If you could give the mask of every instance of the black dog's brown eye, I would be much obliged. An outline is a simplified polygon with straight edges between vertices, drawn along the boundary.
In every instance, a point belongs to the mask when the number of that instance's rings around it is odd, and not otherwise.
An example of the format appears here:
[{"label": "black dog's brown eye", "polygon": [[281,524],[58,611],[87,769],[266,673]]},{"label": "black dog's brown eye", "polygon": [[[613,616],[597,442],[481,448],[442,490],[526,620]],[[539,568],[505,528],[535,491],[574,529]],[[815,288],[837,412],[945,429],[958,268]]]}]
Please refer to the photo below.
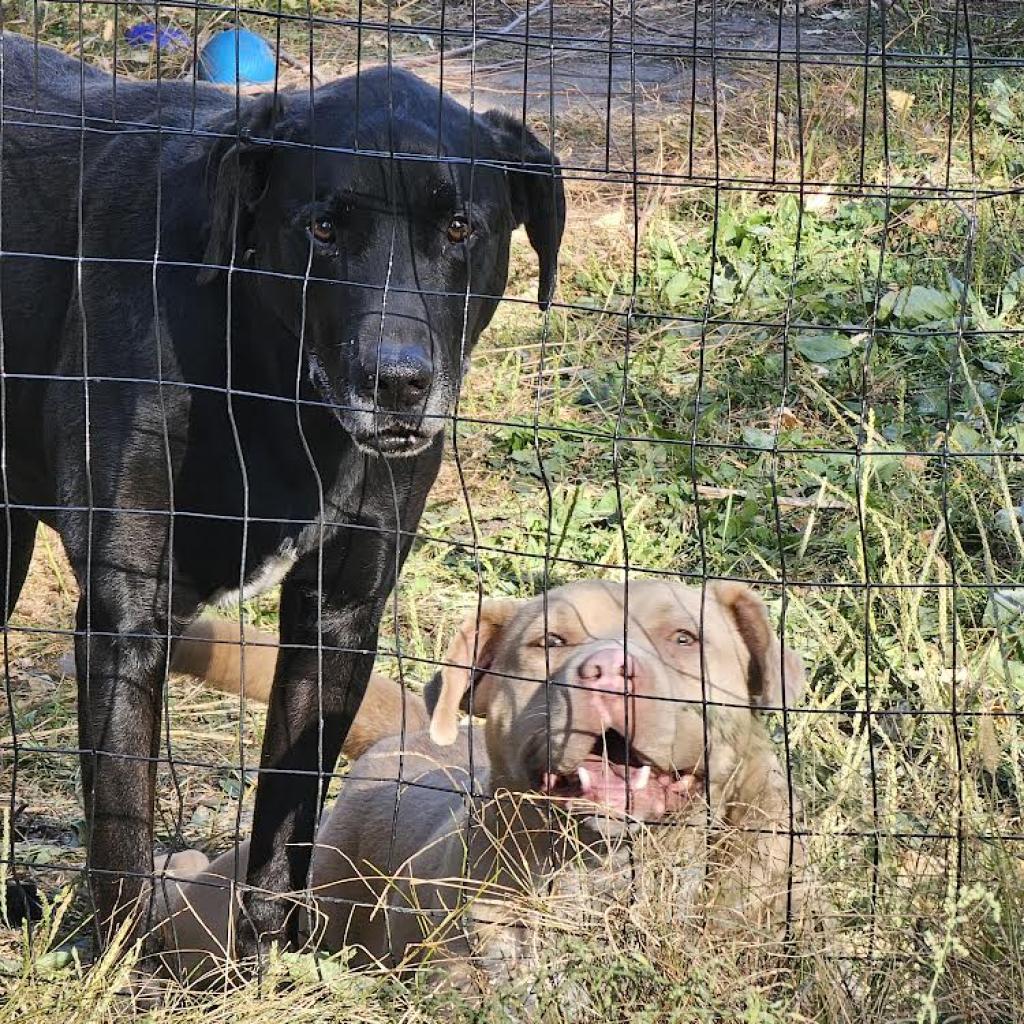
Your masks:
[{"label": "black dog's brown eye", "polygon": [[314,238],[319,242],[326,244],[330,244],[334,242],[336,237],[336,233],[334,221],[329,217],[319,217],[312,223],[311,230]]},{"label": "black dog's brown eye", "polygon": [[450,222],[447,229],[447,239],[454,244],[466,241],[472,232],[468,220],[464,217],[460,216],[456,216]]},{"label": "black dog's brown eye", "polygon": [[688,630],[680,629],[673,634],[673,641],[681,646],[690,646],[696,644],[698,641],[696,636]]},{"label": "black dog's brown eye", "polygon": [[553,647],[557,647],[566,646],[566,642],[564,638],[556,633],[551,632],[545,633],[535,645],[542,648]]}]

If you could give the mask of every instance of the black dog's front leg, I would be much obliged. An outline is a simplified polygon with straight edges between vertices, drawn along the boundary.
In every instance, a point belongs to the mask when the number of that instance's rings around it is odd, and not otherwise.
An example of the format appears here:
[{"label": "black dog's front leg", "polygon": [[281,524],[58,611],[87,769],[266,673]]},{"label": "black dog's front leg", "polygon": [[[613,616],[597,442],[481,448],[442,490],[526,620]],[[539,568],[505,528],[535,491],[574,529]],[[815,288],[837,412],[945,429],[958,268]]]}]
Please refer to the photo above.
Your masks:
[{"label": "black dog's front leg", "polygon": [[281,587],[280,646],[268,713],[250,847],[244,913],[237,932],[236,953],[242,959],[267,949],[275,940],[295,946],[300,922],[293,903],[267,898],[267,894],[303,892],[306,888],[318,813],[347,734],[362,701],[373,664],[381,615],[409,550],[429,490],[441,462],[441,437],[427,453],[394,465],[372,460],[362,485],[364,498],[356,528],[338,531],[324,546],[322,564],[315,551],[298,561]]},{"label": "black dog's front leg", "polygon": [[236,954],[243,958],[266,949],[275,941],[295,946],[299,919],[295,902],[271,898],[266,893],[297,893],[306,888],[317,816],[344,739],[361,702],[373,664],[374,652],[381,612],[387,591],[368,594],[357,602],[325,597],[322,615],[322,661],[317,649],[318,603],[315,588],[289,581],[282,589],[280,616],[281,647],[268,713],[250,847],[248,881],[253,890],[246,895],[246,913],[239,929]]},{"label": "black dog's front leg", "polygon": [[152,842],[155,787],[166,642],[160,635],[166,631],[151,619],[139,617],[136,608],[109,598],[108,594],[95,591],[87,617],[87,598],[80,599],[76,640],[79,723],[84,802],[89,831],[89,881],[96,912],[96,928],[104,945],[126,924],[129,929],[126,937],[130,939],[142,923],[141,895],[152,868]]}]

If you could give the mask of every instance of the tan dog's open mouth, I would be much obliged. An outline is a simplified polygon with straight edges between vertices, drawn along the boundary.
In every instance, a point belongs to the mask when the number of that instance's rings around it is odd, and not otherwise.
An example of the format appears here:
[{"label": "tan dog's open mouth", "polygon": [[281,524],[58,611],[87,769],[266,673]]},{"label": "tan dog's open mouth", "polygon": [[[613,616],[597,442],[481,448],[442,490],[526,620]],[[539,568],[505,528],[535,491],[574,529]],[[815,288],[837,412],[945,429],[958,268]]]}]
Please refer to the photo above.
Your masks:
[{"label": "tan dog's open mouth", "polygon": [[703,792],[703,777],[695,770],[665,770],[651,764],[616,730],[606,730],[602,736],[597,737],[590,752],[573,769],[557,772],[541,772],[539,790],[549,797],[570,801],[570,810],[583,810],[592,814],[595,804],[605,811],[612,811],[645,821],[655,821],[686,808],[694,798]]}]

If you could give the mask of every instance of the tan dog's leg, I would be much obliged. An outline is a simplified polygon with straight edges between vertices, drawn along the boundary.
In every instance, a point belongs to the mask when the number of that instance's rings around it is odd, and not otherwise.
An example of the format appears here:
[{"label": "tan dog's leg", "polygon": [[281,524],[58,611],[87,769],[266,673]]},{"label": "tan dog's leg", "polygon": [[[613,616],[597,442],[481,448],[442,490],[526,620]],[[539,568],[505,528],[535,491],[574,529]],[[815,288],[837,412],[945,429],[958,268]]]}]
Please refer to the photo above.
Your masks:
[{"label": "tan dog's leg", "polygon": [[[182,982],[199,983],[212,981],[225,961],[229,958],[232,935],[230,876],[234,868],[233,850],[225,854],[213,865],[199,850],[184,850],[170,856],[158,855],[154,858],[154,882],[155,910],[163,965],[167,972]],[[243,843],[239,849],[239,876],[244,878],[249,844]]]},{"label": "tan dog's leg", "polygon": [[[233,849],[228,850],[211,863],[199,850],[186,850],[170,857],[158,856],[154,862],[157,918],[159,922],[160,955],[164,970],[179,981],[202,988],[232,980],[243,980],[244,974],[235,974],[234,944],[242,911],[241,891],[231,886],[231,878],[244,882],[248,862],[249,842],[239,844],[237,860]],[[281,899],[292,899],[284,894]]]},{"label": "tan dog's leg", "polygon": [[[236,694],[242,690],[242,651],[237,624],[227,619],[200,618],[191,625],[174,645],[171,666],[173,671],[194,676],[213,688],[224,692]],[[387,677],[374,673],[370,679],[362,703],[344,744],[343,752],[350,761],[356,759],[380,739],[401,733],[403,725],[403,702],[405,732],[410,735],[428,729],[429,717],[423,699]],[[253,628],[245,627],[244,680],[246,697],[262,703],[269,701],[277,659],[278,641],[274,635]]]},{"label": "tan dog's leg", "polygon": [[[203,617],[194,621],[172,648],[171,671],[196,677],[214,689],[236,694],[241,691],[243,679],[243,652],[237,623],[224,619]],[[277,638],[273,635],[250,627],[244,627],[244,685],[246,697],[263,704],[268,702],[275,672],[278,648]]]},{"label": "tan dog's leg", "polygon": [[188,849],[168,855],[157,855],[154,859],[154,873],[164,872],[176,878],[189,879],[205,871],[210,866],[210,860],[204,853],[195,849]]}]

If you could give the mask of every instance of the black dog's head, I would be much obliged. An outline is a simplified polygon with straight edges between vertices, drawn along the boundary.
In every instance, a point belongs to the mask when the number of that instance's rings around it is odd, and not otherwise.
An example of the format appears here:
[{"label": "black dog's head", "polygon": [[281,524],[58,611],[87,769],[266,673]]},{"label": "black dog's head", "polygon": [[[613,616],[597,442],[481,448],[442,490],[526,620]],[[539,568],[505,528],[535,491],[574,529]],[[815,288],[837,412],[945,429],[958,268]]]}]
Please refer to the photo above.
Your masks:
[{"label": "black dog's head", "polygon": [[564,196],[556,159],[525,126],[499,111],[476,115],[406,71],[378,68],[318,89],[312,97],[259,98],[243,108],[237,138],[218,141],[210,157],[211,204],[210,235],[201,280],[212,281],[227,264],[276,273],[244,275],[261,309],[301,345],[307,387],[333,408],[335,416],[363,450],[387,456],[416,455],[441,431],[476,340],[491,318],[507,282],[510,233],[522,223],[540,260],[539,302],[546,306],[552,292],[565,215]]}]

